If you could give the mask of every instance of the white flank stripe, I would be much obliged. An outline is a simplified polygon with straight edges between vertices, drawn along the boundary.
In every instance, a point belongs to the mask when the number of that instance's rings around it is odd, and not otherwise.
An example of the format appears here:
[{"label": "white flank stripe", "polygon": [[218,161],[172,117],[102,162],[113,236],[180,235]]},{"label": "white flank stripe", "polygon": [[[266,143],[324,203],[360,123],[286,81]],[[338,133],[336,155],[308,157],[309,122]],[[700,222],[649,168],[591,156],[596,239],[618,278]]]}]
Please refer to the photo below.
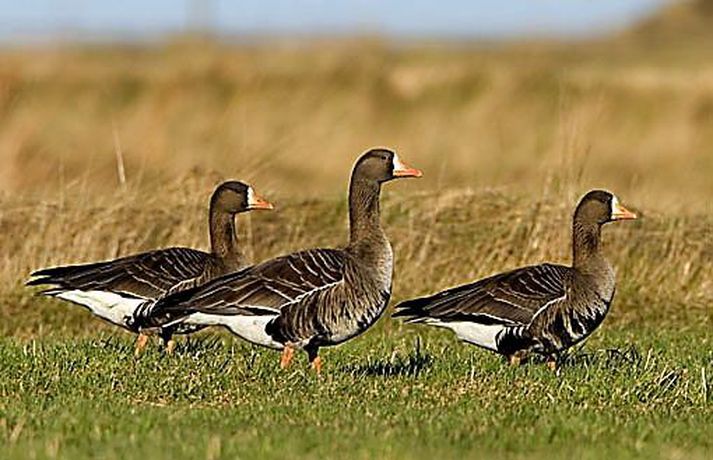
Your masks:
[{"label": "white flank stripe", "polygon": [[180,323],[201,325],[206,326],[223,326],[229,329],[232,333],[249,342],[262,346],[275,349],[282,349],[284,345],[273,340],[265,331],[266,325],[278,315],[270,316],[265,315],[253,316],[231,315],[215,315],[203,313],[195,313],[180,321]]},{"label": "white flank stripe", "polygon": [[497,351],[497,335],[506,328],[502,325],[485,325],[472,322],[443,322],[436,319],[430,318],[424,322],[427,324],[452,330],[456,334],[459,339],[493,351]]},{"label": "white flank stripe", "polygon": [[65,300],[87,307],[93,314],[118,326],[126,328],[126,318],[131,317],[139,306],[143,304],[146,300],[133,298],[127,298],[115,293],[104,291],[90,291],[72,290],[56,294],[56,297]]}]

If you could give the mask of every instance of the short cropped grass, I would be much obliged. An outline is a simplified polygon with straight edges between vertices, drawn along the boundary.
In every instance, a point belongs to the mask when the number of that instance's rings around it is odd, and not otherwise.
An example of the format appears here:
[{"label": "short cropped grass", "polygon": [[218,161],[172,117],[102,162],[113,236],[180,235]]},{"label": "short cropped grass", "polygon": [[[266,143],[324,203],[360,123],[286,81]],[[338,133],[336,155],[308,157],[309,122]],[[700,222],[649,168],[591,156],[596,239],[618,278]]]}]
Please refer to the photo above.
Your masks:
[{"label": "short cropped grass", "polygon": [[133,358],[130,336],[105,334],[81,340],[26,341],[4,340],[0,343],[0,434],[5,458],[202,458],[549,458],[709,458],[713,448],[713,405],[710,384],[713,356],[709,330],[692,328],[683,335],[670,330],[604,328],[584,347],[574,351],[556,374],[536,361],[518,368],[507,366],[498,356],[455,342],[449,334],[395,325],[377,328],[361,339],[325,352],[326,370],[319,378],[306,368],[304,356],[290,370],[278,371],[278,353],[253,348],[222,334],[204,334],[182,343],[174,356],[165,356],[155,346],[139,359]]}]

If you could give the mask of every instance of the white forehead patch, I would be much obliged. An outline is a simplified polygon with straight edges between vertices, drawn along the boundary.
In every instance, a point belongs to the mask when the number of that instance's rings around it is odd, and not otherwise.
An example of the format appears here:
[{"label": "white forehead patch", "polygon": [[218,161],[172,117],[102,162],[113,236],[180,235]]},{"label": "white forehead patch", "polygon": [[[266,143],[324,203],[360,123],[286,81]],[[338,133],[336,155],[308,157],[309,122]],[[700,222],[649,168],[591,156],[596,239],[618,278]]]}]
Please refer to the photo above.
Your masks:
[{"label": "white forehead patch", "polygon": [[612,194],[611,207],[611,212],[612,214],[618,211],[620,207],[620,203],[618,198],[616,195]]},{"label": "white forehead patch", "polygon": [[253,186],[248,186],[247,193],[247,201],[248,205],[256,204],[255,203],[255,193],[252,187]]},{"label": "white forehead patch", "polygon": [[400,159],[398,155],[394,152],[393,159],[393,169],[394,171],[407,169],[407,167]]}]

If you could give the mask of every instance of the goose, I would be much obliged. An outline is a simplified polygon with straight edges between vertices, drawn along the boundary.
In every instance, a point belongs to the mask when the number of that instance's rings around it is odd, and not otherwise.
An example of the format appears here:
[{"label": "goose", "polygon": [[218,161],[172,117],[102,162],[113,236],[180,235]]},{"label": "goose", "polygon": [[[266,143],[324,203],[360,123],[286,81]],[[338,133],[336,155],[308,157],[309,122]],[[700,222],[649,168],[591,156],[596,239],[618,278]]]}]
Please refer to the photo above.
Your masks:
[{"label": "goose", "polygon": [[353,167],[349,189],[349,243],[339,249],[310,249],[285,255],[212,281],[202,286],[160,299],[148,310],[137,312],[134,319],[138,328],[173,327],[177,324],[216,325],[224,326],[234,334],[254,344],[282,351],[280,364],[283,369],[288,366],[296,349],[307,351],[310,366],[319,374],[322,366],[318,348],[340,344],[363,333],[381,317],[390,299],[392,285],[393,255],[390,243],[381,225],[379,199],[382,184],[393,179],[422,176],[421,171],[406,166],[394,151],[384,148],[374,148],[362,154]]},{"label": "goose", "polygon": [[520,268],[446,290],[427,297],[408,300],[397,305],[393,317],[402,317],[409,323],[421,323],[452,330],[460,340],[507,356],[511,364],[518,365],[531,352],[546,355],[548,368],[556,369],[556,355],[585,339],[601,324],[609,310],[615,291],[615,272],[603,254],[600,245],[601,227],[608,222],[635,219],[636,215],[625,208],[614,194],[601,190],[592,190],[582,197],[574,213],[572,242],[573,260],[572,266],[557,265],[548,263]]},{"label": "goose", "polygon": [[[237,240],[234,218],[237,213],[260,209],[266,210],[273,209],[273,205],[258,195],[250,185],[239,181],[227,181],[218,186],[211,197],[209,211],[210,253],[183,247],[175,247],[151,251],[102,262],[46,268],[33,272],[27,286],[46,285],[52,286],[39,294],[65,300],[88,308],[94,315],[115,325],[136,333],[127,321],[142,304],[168,294],[198,285],[224,274],[235,271],[245,266],[245,259]],[[167,352],[171,353],[176,343],[171,339],[173,331],[169,327],[161,332]],[[148,338],[147,334],[139,334],[136,345],[135,354],[139,354],[146,345]]]}]

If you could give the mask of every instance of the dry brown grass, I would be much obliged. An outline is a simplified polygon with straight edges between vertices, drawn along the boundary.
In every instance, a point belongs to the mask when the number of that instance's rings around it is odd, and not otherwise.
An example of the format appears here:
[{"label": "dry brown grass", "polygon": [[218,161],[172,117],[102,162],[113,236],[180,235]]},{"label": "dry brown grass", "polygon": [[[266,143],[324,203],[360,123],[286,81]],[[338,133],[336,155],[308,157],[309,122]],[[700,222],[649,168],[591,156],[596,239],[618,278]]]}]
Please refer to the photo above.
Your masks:
[{"label": "dry brown grass", "polygon": [[[613,225],[606,229],[607,248],[620,271],[621,287],[614,319],[621,321],[711,320],[713,257],[710,201],[713,196],[713,67],[708,60],[668,60],[624,49],[595,45],[514,46],[494,49],[452,48],[428,45],[416,48],[391,47],[377,41],[299,46],[278,43],[251,47],[230,47],[209,43],[179,43],[147,49],[115,48],[6,51],[0,54],[0,303],[4,334],[35,335],[47,324],[73,331],[88,324],[59,306],[52,320],[20,286],[29,271],[45,265],[95,260],[171,244],[206,247],[205,204],[214,184],[227,177],[247,179],[280,206],[277,212],[240,220],[255,260],[306,246],[337,244],[343,241],[345,216],[343,197],[351,163],[361,150],[375,144],[395,146],[409,162],[426,170],[424,180],[388,185],[384,217],[397,253],[396,297],[413,295],[526,263],[568,260],[569,216],[576,199],[589,188],[606,187],[644,213],[645,219],[632,225]],[[117,175],[117,149],[125,163],[127,182],[122,188]]]},{"label": "dry brown grass", "polygon": [[411,49],[395,48],[376,41],[334,45],[230,47],[207,44],[183,44],[145,49],[76,49],[4,52],[0,58],[0,185],[7,193],[50,193],[72,185],[100,193],[114,192],[117,182],[115,133],[126,163],[126,173],[131,186],[150,191],[193,168],[250,179],[263,186],[294,194],[337,192],[356,153],[373,144],[393,145],[429,173],[422,188],[489,187],[515,184],[527,193],[540,193],[545,182],[565,169],[583,184],[609,187],[642,206],[666,209],[671,205],[702,210],[713,193],[711,144],[713,140],[713,67],[704,60],[670,67],[667,63],[623,56],[583,45],[578,48],[511,47],[499,51],[429,47]]},{"label": "dry brown grass", "polygon": [[[85,199],[78,195],[65,197],[63,201],[3,201],[4,211],[0,226],[5,236],[0,291],[4,321],[1,330],[6,334],[29,337],[50,332],[75,333],[84,330],[91,333],[97,323],[78,309],[35,298],[20,285],[30,271],[42,266],[104,259],[171,244],[206,247],[205,200],[210,180],[183,180],[148,198],[135,191],[117,192],[114,196]],[[396,254],[395,299],[421,294],[511,268],[541,261],[569,262],[571,205],[554,195],[524,198],[516,195],[517,190],[450,190],[439,193],[398,191],[399,184],[390,184],[384,198],[384,220]],[[620,282],[618,302],[612,317],[621,325],[632,323],[680,327],[691,321],[711,322],[709,306],[713,298],[713,249],[710,230],[713,223],[709,216],[673,217],[652,212],[642,222],[610,225],[605,229],[606,250],[618,270]],[[254,261],[305,247],[341,245],[345,240],[346,210],[343,199],[303,200],[285,197],[278,212],[239,217],[242,241]]]}]

